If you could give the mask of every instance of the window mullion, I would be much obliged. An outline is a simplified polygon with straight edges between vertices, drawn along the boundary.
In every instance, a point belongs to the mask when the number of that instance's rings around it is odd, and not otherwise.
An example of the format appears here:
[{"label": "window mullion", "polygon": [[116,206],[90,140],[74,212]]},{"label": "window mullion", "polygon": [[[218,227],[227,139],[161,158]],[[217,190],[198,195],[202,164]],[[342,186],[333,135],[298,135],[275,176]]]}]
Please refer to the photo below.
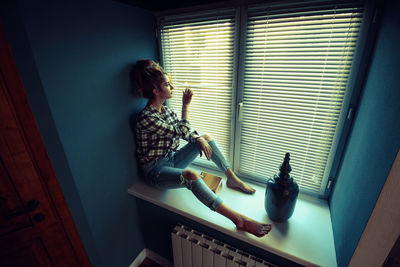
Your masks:
[{"label": "window mullion", "polygon": [[236,26],[237,30],[236,33],[238,37],[237,40],[237,49],[238,51],[235,58],[236,62],[236,87],[234,88],[235,96],[235,106],[233,110],[235,111],[233,115],[235,124],[234,125],[234,131],[231,132],[234,134],[233,142],[233,146],[232,146],[234,150],[232,154],[233,156],[233,171],[238,174],[239,166],[240,142],[241,122],[239,119],[239,106],[243,101],[244,76],[245,60],[246,47],[247,25],[247,5],[242,5],[239,9],[239,19],[236,21],[238,22]]}]

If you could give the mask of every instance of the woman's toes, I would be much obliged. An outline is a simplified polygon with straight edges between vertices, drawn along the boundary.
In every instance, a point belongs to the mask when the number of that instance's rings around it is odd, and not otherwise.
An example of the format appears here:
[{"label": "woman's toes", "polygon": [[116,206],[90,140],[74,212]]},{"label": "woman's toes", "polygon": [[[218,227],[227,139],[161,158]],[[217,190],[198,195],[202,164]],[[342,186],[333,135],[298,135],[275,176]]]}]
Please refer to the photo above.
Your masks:
[{"label": "woman's toes", "polygon": [[240,224],[237,225],[237,229],[240,230],[245,231],[258,237],[261,237],[269,233],[272,227],[272,225],[270,224],[266,224],[260,223],[249,218],[245,216],[241,215],[241,219]]},{"label": "woman's toes", "polygon": [[231,179],[227,181],[227,187],[234,189],[237,189],[247,194],[253,194],[255,191],[256,190],[249,185],[240,180],[236,180],[232,181],[234,179]]}]

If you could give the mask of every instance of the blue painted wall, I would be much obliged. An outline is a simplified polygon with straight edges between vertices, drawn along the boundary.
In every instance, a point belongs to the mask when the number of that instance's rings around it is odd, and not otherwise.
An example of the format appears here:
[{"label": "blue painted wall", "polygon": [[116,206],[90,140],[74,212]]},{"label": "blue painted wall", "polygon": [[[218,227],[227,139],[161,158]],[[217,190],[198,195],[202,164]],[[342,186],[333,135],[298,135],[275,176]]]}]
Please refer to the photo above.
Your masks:
[{"label": "blue painted wall", "polygon": [[[50,1],[35,1],[21,0],[17,2],[9,0],[1,3],[0,15],[7,32],[28,97],[65,196],[88,254],[94,266],[127,266],[144,246],[138,222],[135,200],[125,191],[137,178],[137,167],[134,158],[135,146],[129,124],[131,113],[135,114],[146,104],[131,95],[128,73],[130,65],[140,58],[157,58],[153,27],[153,18],[148,12],[108,0],[88,1],[67,1],[61,4]],[[400,126],[396,116],[400,111],[400,72],[400,54],[396,47],[400,42],[399,18],[395,12],[400,9],[399,2],[390,0],[387,4],[365,87],[339,175],[330,200],[331,210],[338,264],[346,267],[363,231],[387,176],[399,146]]]},{"label": "blue painted wall", "polygon": [[371,64],[358,111],[348,143],[341,168],[330,201],[331,214],[338,266],[347,266],[352,256],[367,223],[400,146],[400,122],[398,118],[400,114],[400,52],[398,47],[400,43],[400,18],[398,12],[400,8],[400,2],[395,0],[388,0],[385,6],[380,28]]},{"label": "blue painted wall", "polygon": [[93,266],[128,266],[144,246],[138,221],[135,200],[127,192],[127,188],[137,180],[137,168],[134,156],[135,146],[129,123],[131,113],[137,113],[146,103],[132,96],[129,72],[132,63],[141,58],[156,58],[157,54],[153,17],[149,12],[109,0],[63,1],[37,1],[23,0],[15,2],[10,0],[1,2],[1,19],[6,30],[28,97],[65,196],[78,229]]}]

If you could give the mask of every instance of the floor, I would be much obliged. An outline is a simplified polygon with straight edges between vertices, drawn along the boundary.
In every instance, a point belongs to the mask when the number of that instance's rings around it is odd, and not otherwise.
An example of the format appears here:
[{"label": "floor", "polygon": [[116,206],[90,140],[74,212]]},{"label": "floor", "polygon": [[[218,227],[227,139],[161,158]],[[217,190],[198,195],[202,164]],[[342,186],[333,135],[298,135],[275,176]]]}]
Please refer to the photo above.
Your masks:
[{"label": "floor", "polygon": [[137,267],[163,267],[163,266],[155,262],[151,259],[147,257],[143,260],[143,262]]}]

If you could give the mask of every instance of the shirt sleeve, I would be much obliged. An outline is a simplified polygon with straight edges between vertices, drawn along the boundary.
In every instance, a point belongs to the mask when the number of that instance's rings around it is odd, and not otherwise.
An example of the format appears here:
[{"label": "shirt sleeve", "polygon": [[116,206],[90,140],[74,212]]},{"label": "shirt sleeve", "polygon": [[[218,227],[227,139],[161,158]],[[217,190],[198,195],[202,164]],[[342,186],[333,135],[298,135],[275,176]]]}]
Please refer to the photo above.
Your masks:
[{"label": "shirt sleeve", "polygon": [[[190,132],[191,131],[186,132],[184,136],[181,136],[181,138],[190,143],[196,143],[197,139],[197,138],[194,137],[199,135],[197,131],[195,130]],[[168,108],[168,112],[170,112],[171,116],[173,116],[175,124],[176,123],[180,122],[179,121],[177,114],[171,109]]]},{"label": "shirt sleeve", "polygon": [[172,138],[176,137],[185,138],[190,134],[190,125],[189,121],[185,120],[180,120],[172,124],[153,114],[141,117],[138,121],[139,126],[144,130],[158,135]]},{"label": "shirt sleeve", "polygon": [[191,132],[190,133],[185,140],[191,143],[196,143],[198,137],[200,136],[196,130],[195,130]]}]

